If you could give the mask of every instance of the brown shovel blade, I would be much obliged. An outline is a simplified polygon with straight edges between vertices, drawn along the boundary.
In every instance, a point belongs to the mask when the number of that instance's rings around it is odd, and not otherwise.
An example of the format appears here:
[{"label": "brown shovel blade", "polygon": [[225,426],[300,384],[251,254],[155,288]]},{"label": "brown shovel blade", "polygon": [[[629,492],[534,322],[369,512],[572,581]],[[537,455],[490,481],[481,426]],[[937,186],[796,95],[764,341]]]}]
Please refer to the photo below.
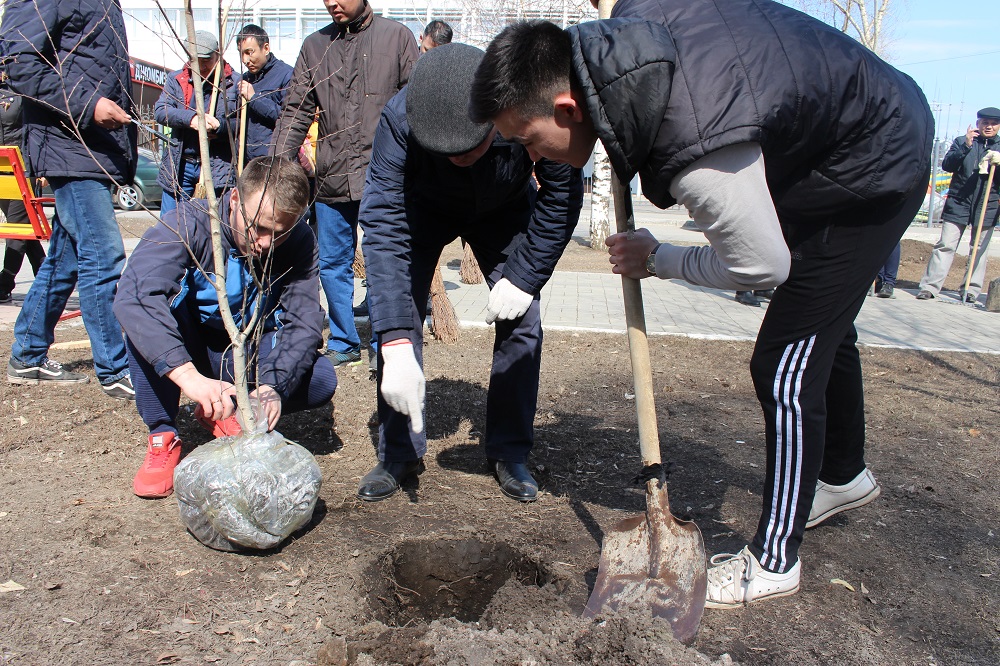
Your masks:
[{"label": "brown shovel blade", "polygon": [[675,637],[686,645],[694,640],[704,610],[707,584],[706,557],[701,532],[693,522],[679,520],[671,514],[666,486],[655,479],[646,482],[647,514],[624,520],[605,534],[596,583],[584,612],[584,617],[593,617],[606,608],[615,611],[625,607],[650,608],[653,616],[662,618],[670,622]]}]

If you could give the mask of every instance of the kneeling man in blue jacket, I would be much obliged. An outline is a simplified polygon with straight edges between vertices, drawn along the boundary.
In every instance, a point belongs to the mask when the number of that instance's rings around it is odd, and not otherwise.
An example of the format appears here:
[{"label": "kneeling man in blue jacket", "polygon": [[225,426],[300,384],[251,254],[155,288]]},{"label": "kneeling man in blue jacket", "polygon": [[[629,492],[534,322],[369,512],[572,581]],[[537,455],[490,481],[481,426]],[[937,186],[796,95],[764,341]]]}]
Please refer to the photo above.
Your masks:
[{"label": "kneeling man in blue jacket", "polygon": [[372,326],[378,337],[379,464],[361,480],[358,498],[375,502],[393,495],[405,479],[419,473],[427,445],[423,414],[425,383],[422,367],[422,331],[431,279],[443,248],[460,236],[470,245],[490,288],[487,323],[495,323],[495,342],[487,405],[484,453],[504,495],[525,503],[536,499],[537,485],[526,465],[533,440],[542,340],[539,295],[571,237],[583,202],[581,170],[545,160],[534,163],[524,147],[504,140],[490,123],[473,123],[468,116],[471,81],[484,52],[466,44],[447,44],[427,52],[416,64],[407,86],[386,104],[377,127],[360,210]]},{"label": "kneeling man in blue jacket", "polygon": [[[204,201],[183,201],[145,234],[130,257],[118,286],[114,312],[124,329],[138,412],[150,431],[146,457],[134,480],[134,494],[144,498],[166,497],[173,491],[173,471],[179,461],[182,448],[175,424],[182,392],[196,404],[196,414],[216,435],[237,434],[239,427],[234,421],[232,344],[224,328],[213,277],[214,269],[210,219]],[[219,202],[223,252],[227,258],[226,285],[229,307],[241,329],[260,312],[246,349],[253,398],[258,398],[266,413],[268,431],[275,428],[281,414],[322,406],[331,400],[338,382],[331,362],[320,354],[324,314],[319,302],[318,257],[315,236],[306,225],[297,223],[307,207],[310,189],[306,175],[299,165],[277,157],[260,157],[247,164],[234,189],[224,193]]]}]

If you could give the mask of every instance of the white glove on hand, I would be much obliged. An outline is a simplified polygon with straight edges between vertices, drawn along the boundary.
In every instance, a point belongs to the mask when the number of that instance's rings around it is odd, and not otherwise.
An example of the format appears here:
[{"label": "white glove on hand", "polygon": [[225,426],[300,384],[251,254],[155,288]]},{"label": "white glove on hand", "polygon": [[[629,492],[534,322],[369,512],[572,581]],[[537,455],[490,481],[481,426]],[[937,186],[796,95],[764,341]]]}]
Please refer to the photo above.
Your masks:
[{"label": "white glove on hand", "polygon": [[979,164],[979,174],[987,174],[989,170],[989,166],[1000,164],[1000,152],[992,150],[988,150],[985,154]]},{"label": "white glove on hand", "polygon": [[382,397],[390,407],[410,417],[411,429],[415,434],[423,431],[423,413],[425,397],[425,377],[415,357],[412,344],[408,341],[404,343],[388,344],[381,345],[384,364],[381,386]]},{"label": "white glove on hand", "polygon": [[515,319],[524,315],[533,301],[533,295],[522,291],[505,278],[501,278],[491,290],[487,308],[486,324],[491,324],[498,319],[503,320]]}]

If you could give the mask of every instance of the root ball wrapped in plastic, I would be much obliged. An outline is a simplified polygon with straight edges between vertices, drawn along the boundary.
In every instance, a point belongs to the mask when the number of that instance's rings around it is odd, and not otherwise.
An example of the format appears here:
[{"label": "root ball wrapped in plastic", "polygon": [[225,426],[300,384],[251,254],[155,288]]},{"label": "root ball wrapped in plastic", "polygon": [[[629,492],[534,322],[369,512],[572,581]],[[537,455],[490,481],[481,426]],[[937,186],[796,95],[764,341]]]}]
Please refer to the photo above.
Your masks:
[{"label": "root ball wrapped in plastic", "polygon": [[175,469],[174,484],[182,521],[189,531],[202,543],[217,550],[266,549],[274,547],[310,521],[318,499],[322,475],[315,458],[302,446],[289,442],[275,431],[219,438],[194,450]]}]

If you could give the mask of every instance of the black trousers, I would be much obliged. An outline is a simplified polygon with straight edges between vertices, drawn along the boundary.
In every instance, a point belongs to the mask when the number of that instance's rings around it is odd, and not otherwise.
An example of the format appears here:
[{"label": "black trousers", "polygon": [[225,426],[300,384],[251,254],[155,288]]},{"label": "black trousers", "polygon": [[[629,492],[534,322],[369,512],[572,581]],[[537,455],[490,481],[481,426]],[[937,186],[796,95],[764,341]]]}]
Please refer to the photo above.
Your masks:
[{"label": "black trousers", "polygon": [[[485,452],[487,458],[522,463],[527,461],[533,442],[533,424],[537,402],[541,361],[542,331],[539,298],[536,294],[527,312],[518,320],[496,321],[492,364],[486,405]],[[388,462],[408,461],[423,457],[427,450],[426,428],[421,434],[415,434],[410,430],[408,417],[392,409],[382,398],[381,389],[383,362],[381,355],[383,347],[380,335],[378,369],[379,459]],[[423,327],[430,284],[443,247],[452,240],[453,236],[442,244],[414,243],[411,249],[410,265],[413,325],[410,337],[418,363],[423,366],[422,351]],[[464,237],[471,247],[489,288],[501,279],[505,261],[515,242],[516,234],[484,233],[480,236],[468,229]]]},{"label": "black trousers", "polygon": [[751,361],[751,375],[765,418],[767,464],[762,513],[750,549],[767,570],[784,573],[796,563],[818,479],[837,486],[849,482],[864,470],[865,423],[862,373],[854,322],[875,276],[908,227],[920,205],[926,186],[926,177],[903,203],[838,219],[825,226],[785,226],[785,236],[792,256],[790,276],[775,292],[764,317]]}]

